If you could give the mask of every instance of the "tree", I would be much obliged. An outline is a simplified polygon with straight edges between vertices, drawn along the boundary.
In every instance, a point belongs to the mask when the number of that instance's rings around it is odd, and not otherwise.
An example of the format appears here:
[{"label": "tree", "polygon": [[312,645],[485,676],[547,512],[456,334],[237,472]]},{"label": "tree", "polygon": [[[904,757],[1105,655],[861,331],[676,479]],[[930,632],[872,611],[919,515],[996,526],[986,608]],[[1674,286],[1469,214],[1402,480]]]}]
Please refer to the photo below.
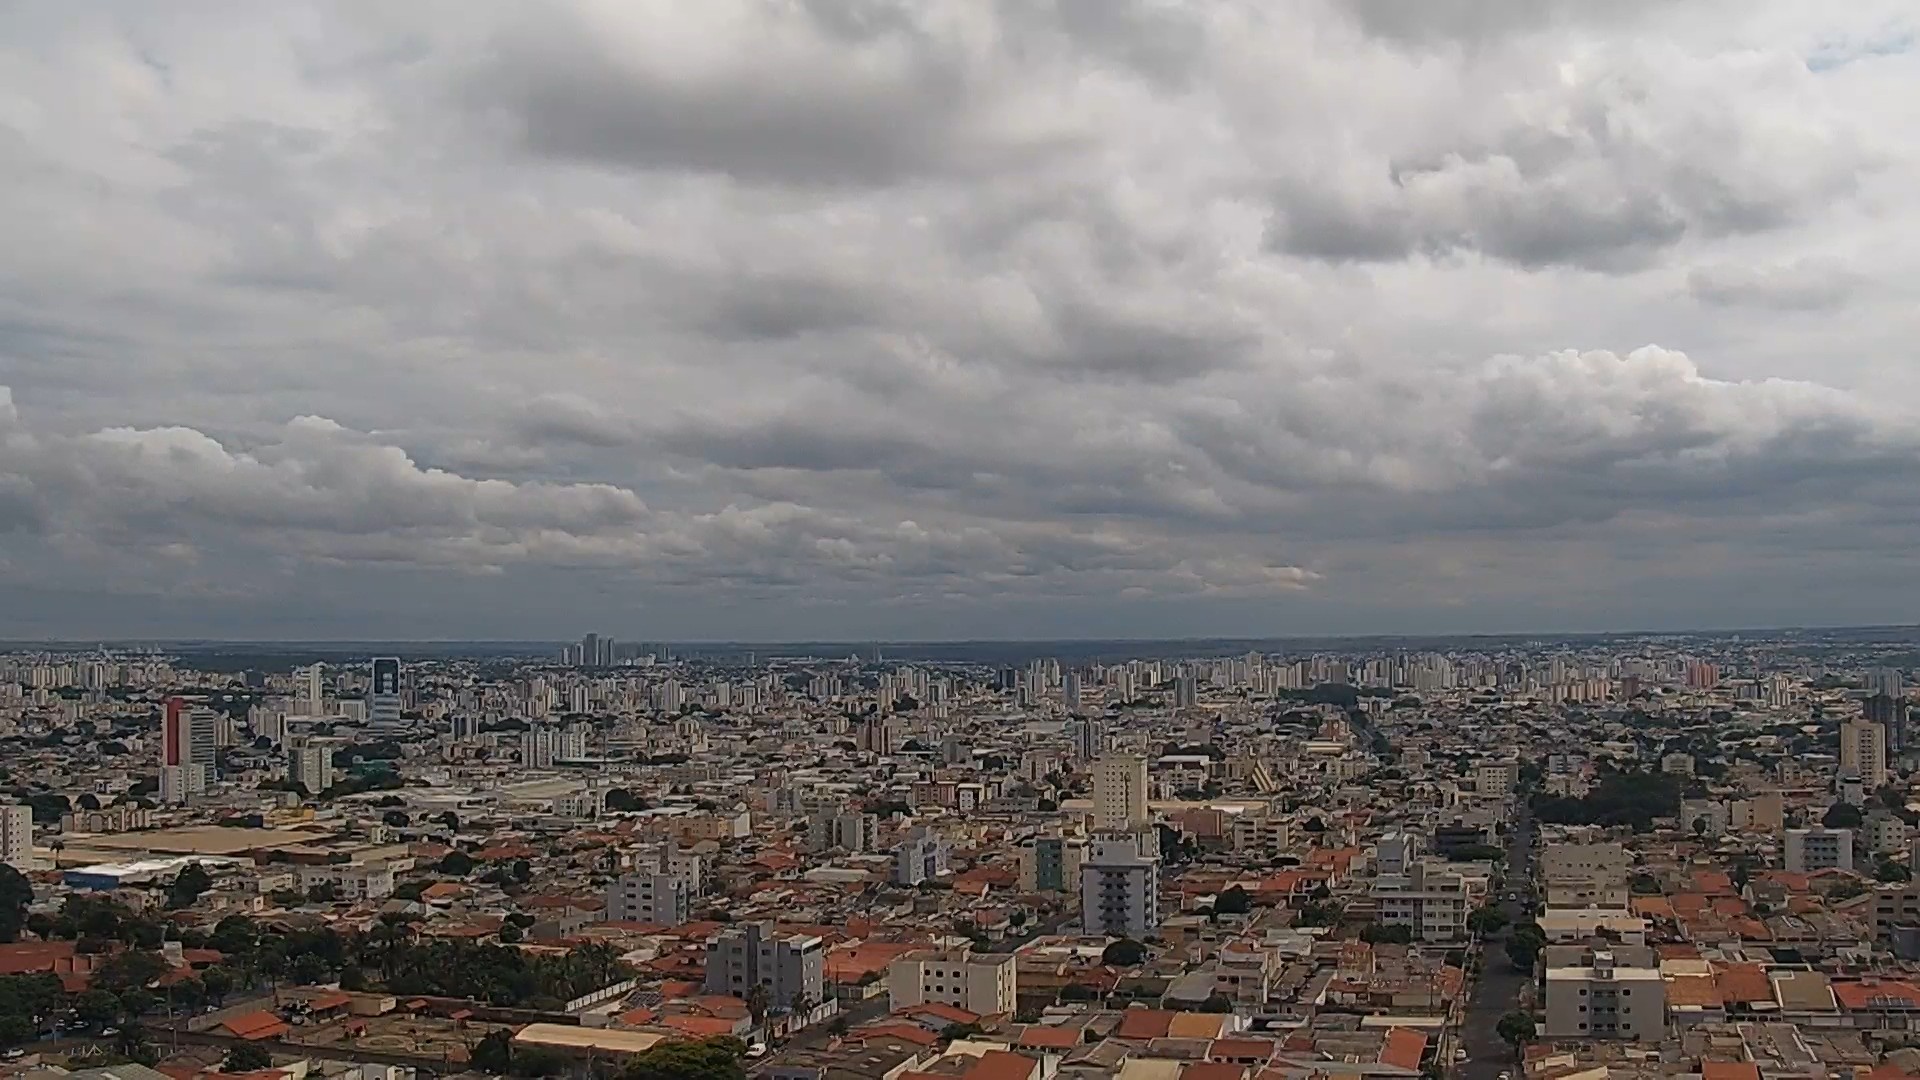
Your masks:
[{"label": "tree", "polygon": [[1102,963],[1109,966],[1120,967],[1134,967],[1144,962],[1147,957],[1147,951],[1143,945],[1130,939],[1122,938],[1107,945],[1102,954]]},{"label": "tree", "polygon": [[1220,893],[1215,899],[1214,910],[1219,915],[1236,914],[1247,914],[1251,909],[1251,900],[1245,889],[1238,885],[1233,885]]},{"label": "tree", "polygon": [[1876,865],[1874,875],[1877,880],[1884,883],[1903,883],[1911,880],[1912,876],[1911,868],[1905,864],[1895,862],[1883,856]]},{"label": "tree", "polygon": [[737,1039],[721,1036],[695,1041],[677,1041],[661,1043],[632,1058],[622,1074],[623,1080],[744,1080],[745,1072],[742,1062],[746,1047]]},{"label": "tree", "polygon": [[1515,1049],[1516,1055],[1522,1045],[1533,1039],[1537,1033],[1537,1025],[1533,1017],[1528,1013],[1516,1011],[1507,1013],[1497,1023],[1496,1032]]},{"label": "tree", "polygon": [[26,913],[33,900],[33,889],[31,883],[12,866],[0,863],[0,942],[12,942],[16,940],[26,921]]},{"label": "tree", "polygon": [[1470,914],[1468,924],[1472,932],[1482,937],[1490,936],[1497,933],[1507,925],[1509,920],[1504,911],[1496,905],[1488,904],[1480,907]]},{"label": "tree", "polygon": [[1196,1007],[1198,1011],[1203,1013],[1224,1014],[1234,1012],[1234,1006],[1232,1000],[1223,994],[1213,993]]},{"label": "tree", "polygon": [[757,983],[748,989],[744,997],[745,1002],[756,1025],[763,1021],[770,1007],[769,991],[764,983]]},{"label": "tree", "polygon": [[481,1038],[470,1052],[470,1062],[476,1070],[495,1075],[505,1075],[510,1071],[512,1062],[512,1044],[509,1032],[503,1028],[490,1032]]},{"label": "tree", "polygon": [[81,1020],[89,1024],[102,1027],[111,1024],[121,1017],[122,1007],[117,995],[103,989],[91,989],[74,999],[74,1011]]},{"label": "tree", "polygon": [[190,907],[214,884],[211,875],[197,862],[191,862],[179,871],[169,889],[167,907],[175,910]]},{"label": "tree", "polygon": [[1504,946],[1506,954],[1515,969],[1530,973],[1533,969],[1539,948],[1538,944],[1528,938],[1516,935],[1509,938]]},{"label": "tree", "polygon": [[524,937],[523,931],[513,923],[509,922],[503,924],[498,933],[499,940],[504,944],[516,944],[522,941]]},{"label": "tree", "polygon": [[464,852],[456,849],[445,856],[439,863],[437,868],[441,873],[457,877],[465,877],[473,871],[475,863],[471,856]]},{"label": "tree", "polygon": [[223,1059],[222,1070],[229,1073],[240,1073],[272,1068],[272,1054],[264,1048],[250,1044],[241,1044],[231,1048]]},{"label": "tree", "polygon": [[1846,803],[1836,803],[1826,811],[1821,823],[1828,829],[1858,829],[1863,821],[1863,816],[1859,808]]},{"label": "tree", "polygon": [[1412,927],[1404,925],[1384,925],[1376,923],[1367,926],[1362,932],[1362,940],[1375,944],[1395,944],[1402,945],[1411,944],[1413,937]]},{"label": "tree", "polygon": [[296,985],[312,985],[326,981],[330,973],[330,968],[324,959],[310,952],[303,952],[294,957],[291,964],[290,977]]},{"label": "tree", "polygon": [[330,903],[339,900],[339,890],[335,883],[328,881],[323,881],[315,884],[307,890],[307,898],[311,901],[319,903]]}]

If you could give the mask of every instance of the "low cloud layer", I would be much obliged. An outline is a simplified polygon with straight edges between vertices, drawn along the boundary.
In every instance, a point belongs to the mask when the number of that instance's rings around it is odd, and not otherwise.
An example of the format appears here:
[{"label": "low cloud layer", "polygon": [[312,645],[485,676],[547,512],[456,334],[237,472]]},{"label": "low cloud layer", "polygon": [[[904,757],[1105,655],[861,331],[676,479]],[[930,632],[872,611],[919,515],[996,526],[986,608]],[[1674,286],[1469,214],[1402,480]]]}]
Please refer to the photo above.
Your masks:
[{"label": "low cloud layer", "polygon": [[0,226],[0,634],[523,637],[601,630],[661,638],[924,637],[1491,630],[1903,620],[1920,600],[1920,376],[1911,363],[1920,75],[1900,5],[1498,4],[1029,3],[742,0],[696,5],[579,0],[535,21],[508,4],[415,5],[387,13],[285,4],[200,18],[129,3],[0,15]]}]

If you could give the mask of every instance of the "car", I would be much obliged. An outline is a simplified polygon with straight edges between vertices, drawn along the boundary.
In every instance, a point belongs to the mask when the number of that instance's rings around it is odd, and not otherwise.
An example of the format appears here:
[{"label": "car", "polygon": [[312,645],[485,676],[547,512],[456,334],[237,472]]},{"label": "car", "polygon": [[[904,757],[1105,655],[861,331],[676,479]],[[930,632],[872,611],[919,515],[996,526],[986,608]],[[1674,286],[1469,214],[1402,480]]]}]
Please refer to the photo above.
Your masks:
[{"label": "car", "polygon": [[103,1036],[113,1036],[118,1035],[121,1031],[116,1027],[110,1026],[102,1029],[100,1033]]},{"label": "car", "polygon": [[25,1056],[25,1051],[17,1047],[13,1047],[6,1050],[0,1054],[0,1059],[11,1061],[19,1060]]},{"label": "car", "polygon": [[768,1047],[763,1043],[753,1043],[747,1049],[745,1053],[745,1057],[756,1059],[765,1056],[768,1052]]},{"label": "car", "polygon": [[1503,1070],[1498,1076],[1498,1080],[1512,1080],[1512,1073]]},{"label": "car", "polygon": [[1470,1053],[1465,1047],[1456,1048],[1453,1059],[1457,1062],[1464,1062],[1470,1059]]}]

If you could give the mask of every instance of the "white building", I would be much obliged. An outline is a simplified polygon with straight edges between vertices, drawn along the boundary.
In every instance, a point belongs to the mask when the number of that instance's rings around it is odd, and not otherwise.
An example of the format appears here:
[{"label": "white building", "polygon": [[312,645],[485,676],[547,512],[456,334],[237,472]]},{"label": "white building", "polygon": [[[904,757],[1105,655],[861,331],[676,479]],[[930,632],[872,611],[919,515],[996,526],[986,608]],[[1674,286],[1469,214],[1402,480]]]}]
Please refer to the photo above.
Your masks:
[{"label": "white building", "polygon": [[1012,953],[976,954],[963,949],[958,951],[935,951],[912,953],[894,960],[889,966],[887,980],[890,1010],[896,1011],[931,1002],[954,1006],[982,1016],[1010,1015],[1016,1010],[1017,984],[1016,956]]},{"label": "white building", "polygon": [[24,873],[34,869],[33,836],[33,819],[31,807],[23,805],[0,805],[0,862]]},{"label": "white building", "polygon": [[1412,866],[1422,853],[1424,845],[1418,835],[1399,832],[1388,832],[1376,842],[1374,863],[1376,876],[1403,876],[1409,873]]},{"label": "white building", "polygon": [[288,778],[310,794],[317,794],[326,790],[333,782],[332,756],[334,747],[326,743],[301,737],[296,739],[288,751]]},{"label": "white building", "polygon": [[390,863],[379,862],[375,863],[356,863],[307,865],[299,867],[299,881],[301,890],[310,890],[320,884],[332,884],[342,899],[361,900],[381,899],[392,894],[394,887],[394,870]]},{"label": "white building", "polygon": [[1463,941],[1468,937],[1468,916],[1473,904],[1472,894],[1463,875],[1446,871],[1436,864],[1415,861],[1405,875],[1383,875],[1376,878],[1371,891],[1376,907],[1376,920],[1384,926],[1407,926],[1417,941],[1441,944]]},{"label": "white building", "polygon": [[1110,755],[1099,760],[1094,767],[1094,826],[1101,830],[1131,830],[1145,827],[1151,822],[1147,802],[1148,788],[1148,773],[1146,759],[1133,755]]},{"label": "white building", "polygon": [[1158,843],[1149,831],[1135,832],[1109,832],[1095,835],[1089,856],[1081,866],[1081,888],[1083,923],[1086,933],[1139,939],[1154,932],[1160,924]]},{"label": "white building", "polygon": [[1784,857],[1785,870],[1794,873],[1806,873],[1829,868],[1851,871],[1854,867],[1852,830],[1815,827],[1804,829],[1788,829],[1785,834]]},{"label": "white building", "polygon": [[1510,798],[1519,779],[1519,767],[1516,761],[1484,762],[1477,765],[1474,772],[1475,789],[1480,795],[1501,799]]},{"label": "white building", "polygon": [[669,927],[683,926],[690,918],[690,903],[686,881],[672,874],[650,869],[645,869],[621,876],[609,884],[606,895],[606,916],[609,921],[646,923]]},{"label": "white building", "polygon": [[1545,1037],[1552,1039],[1612,1038],[1657,1043],[1665,1036],[1664,984],[1657,967],[1628,967],[1616,965],[1613,952],[1602,950],[1591,952],[1580,964],[1546,967]]}]

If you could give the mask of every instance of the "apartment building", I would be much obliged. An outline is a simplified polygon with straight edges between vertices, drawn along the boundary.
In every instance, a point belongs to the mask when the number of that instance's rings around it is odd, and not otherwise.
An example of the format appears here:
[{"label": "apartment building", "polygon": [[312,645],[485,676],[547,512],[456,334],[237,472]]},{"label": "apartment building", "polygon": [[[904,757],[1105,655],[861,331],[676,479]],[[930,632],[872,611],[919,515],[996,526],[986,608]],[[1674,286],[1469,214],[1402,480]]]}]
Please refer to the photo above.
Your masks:
[{"label": "apartment building", "polygon": [[606,896],[606,917],[609,921],[646,923],[669,927],[683,926],[690,918],[690,898],[686,881],[679,876],[653,869],[643,869],[618,877],[608,885]]},{"label": "apartment building", "polygon": [[1010,1015],[1016,1010],[1017,986],[1016,956],[1012,953],[978,954],[964,950],[916,952],[896,959],[889,965],[887,979],[890,1009],[895,1011],[927,1003],[947,1004],[983,1016]]},{"label": "apartment building", "polygon": [[1160,923],[1159,898],[1160,867],[1157,850],[1150,833],[1098,833],[1092,841],[1090,855],[1081,867],[1081,889],[1083,925],[1088,933],[1134,938],[1144,937],[1155,930]]},{"label": "apartment building", "polygon": [[1023,892],[1064,892],[1077,893],[1080,889],[1083,865],[1087,857],[1089,845],[1085,837],[1055,835],[1034,837],[1023,842],[1019,851],[1020,887]]},{"label": "apartment building", "polygon": [[1371,891],[1377,909],[1376,920],[1384,926],[1408,926],[1416,940],[1429,943],[1451,943],[1463,941],[1468,937],[1467,918],[1473,904],[1473,896],[1463,875],[1443,869],[1442,864],[1420,861],[1412,864],[1404,875],[1382,875],[1376,878]]},{"label": "apartment building", "polygon": [[771,921],[738,924],[716,936],[709,945],[705,982],[707,992],[746,998],[755,986],[763,987],[769,1009],[783,1010],[804,999],[809,1005],[822,1002],[825,943],[820,937],[779,930]]},{"label": "apartment building", "polygon": [[1571,964],[1548,964],[1545,973],[1545,1037],[1552,1039],[1616,1039],[1658,1042],[1665,1035],[1665,1007],[1664,984],[1658,968],[1649,960],[1628,965],[1617,960],[1615,950],[1593,950]]},{"label": "apartment building", "polygon": [[1548,908],[1626,910],[1630,901],[1630,881],[1633,862],[1631,853],[1620,843],[1552,843],[1544,846],[1539,859],[1539,871]]},{"label": "apartment building", "polygon": [[1794,873],[1807,873],[1824,869],[1838,869],[1851,871],[1854,867],[1854,837],[1851,829],[1829,829],[1817,826],[1812,828],[1785,830],[1784,863],[1786,871]]}]

